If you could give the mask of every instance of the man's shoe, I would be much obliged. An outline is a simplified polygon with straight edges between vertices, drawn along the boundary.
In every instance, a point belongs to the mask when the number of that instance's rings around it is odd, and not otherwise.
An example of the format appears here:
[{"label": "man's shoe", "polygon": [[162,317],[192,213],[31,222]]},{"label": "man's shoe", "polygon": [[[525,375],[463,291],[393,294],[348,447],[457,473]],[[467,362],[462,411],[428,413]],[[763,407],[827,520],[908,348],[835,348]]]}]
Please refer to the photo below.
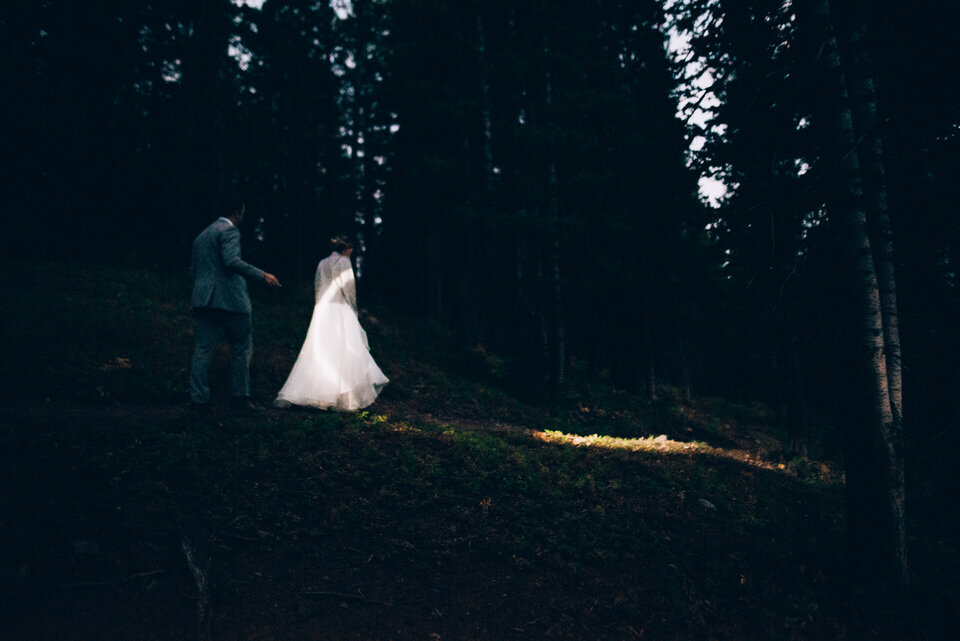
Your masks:
[{"label": "man's shoe", "polygon": [[256,413],[264,411],[263,407],[255,403],[248,397],[234,397],[231,402],[231,407],[234,409],[245,412]]}]

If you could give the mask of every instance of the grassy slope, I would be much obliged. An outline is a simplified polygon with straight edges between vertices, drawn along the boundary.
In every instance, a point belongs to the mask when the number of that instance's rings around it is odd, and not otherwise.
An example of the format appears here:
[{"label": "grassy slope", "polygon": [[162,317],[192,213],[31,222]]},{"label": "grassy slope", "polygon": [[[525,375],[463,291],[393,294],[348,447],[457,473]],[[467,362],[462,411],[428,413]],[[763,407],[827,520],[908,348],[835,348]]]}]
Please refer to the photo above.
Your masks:
[{"label": "grassy slope", "polygon": [[[673,399],[652,405],[606,388],[578,388],[550,406],[533,406],[510,395],[494,376],[496,362],[481,354],[463,352],[445,329],[422,319],[365,315],[373,351],[393,383],[370,411],[356,414],[271,410],[261,417],[192,415],[184,410],[184,384],[191,343],[186,280],[96,266],[17,263],[0,287],[7,308],[0,321],[0,431],[5,437],[0,478],[6,490],[0,499],[0,634],[5,638],[187,638],[197,635],[197,589],[183,556],[179,538],[186,534],[210,580],[210,634],[217,639],[521,639],[803,639],[937,637],[939,607],[955,599],[950,578],[959,567],[953,547],[918,541],[914,568],[931,597],[910,624],[843,585],[840,579],[842,491],[829,465],[782,461],[771,417],[762,407],[742,407],[714,399],[685,404]],[[255,394],[266,401],[283,381],[309,320],[310,292],[286,289],[277,294],[255,289]],[[218,400],[226,393],[226,357],[220,353],[213,372]]]}]

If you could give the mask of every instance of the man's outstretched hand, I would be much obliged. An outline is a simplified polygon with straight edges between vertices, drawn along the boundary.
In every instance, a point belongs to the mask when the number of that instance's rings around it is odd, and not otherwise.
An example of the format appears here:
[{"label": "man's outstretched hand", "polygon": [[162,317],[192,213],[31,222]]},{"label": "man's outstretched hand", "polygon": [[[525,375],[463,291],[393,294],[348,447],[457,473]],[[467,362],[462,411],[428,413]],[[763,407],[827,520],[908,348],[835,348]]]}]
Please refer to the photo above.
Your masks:
[{"label": "man's outstretched hand", "polygon": [[277,278],[272,274],[268,273],[264,273],[264,280],[266,284],[272,287],[281,287],[281,284]]}]

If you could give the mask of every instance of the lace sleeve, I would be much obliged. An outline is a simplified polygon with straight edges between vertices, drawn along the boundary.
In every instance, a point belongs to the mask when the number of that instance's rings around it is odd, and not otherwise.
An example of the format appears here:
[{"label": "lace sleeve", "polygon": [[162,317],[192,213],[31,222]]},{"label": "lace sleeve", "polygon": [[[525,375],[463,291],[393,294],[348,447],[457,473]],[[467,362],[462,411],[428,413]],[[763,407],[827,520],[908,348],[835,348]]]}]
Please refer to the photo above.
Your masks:
[{"label": "lace sleeve", "polygon": [[344,264],[343,269],[338,276],[343,294],[346,301],[357,315],[358,312],[356,294],[356,283],[349,259],[345,258],[341,260]]},{"label": "lace sleeve", "polygon": [[323,283],[324,279],[323,274],[323,269],[324,265],[322,260],[318,265],[316,269],[314,286],[315,290],[315,304],[320,303],[323,290]]}]

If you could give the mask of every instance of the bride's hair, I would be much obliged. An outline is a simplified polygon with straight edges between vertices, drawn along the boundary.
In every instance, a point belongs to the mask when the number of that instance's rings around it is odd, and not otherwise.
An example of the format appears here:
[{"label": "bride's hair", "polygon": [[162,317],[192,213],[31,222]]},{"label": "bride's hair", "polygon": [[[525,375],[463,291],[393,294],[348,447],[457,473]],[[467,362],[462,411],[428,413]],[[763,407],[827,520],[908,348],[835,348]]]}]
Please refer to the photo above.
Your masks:
[{"label": "bride's hair", "polygon": [[341,253],[346,250],[353,248],[353,245],[345,235],[338,235],[331,239],[330,240],[332,250]]}]

